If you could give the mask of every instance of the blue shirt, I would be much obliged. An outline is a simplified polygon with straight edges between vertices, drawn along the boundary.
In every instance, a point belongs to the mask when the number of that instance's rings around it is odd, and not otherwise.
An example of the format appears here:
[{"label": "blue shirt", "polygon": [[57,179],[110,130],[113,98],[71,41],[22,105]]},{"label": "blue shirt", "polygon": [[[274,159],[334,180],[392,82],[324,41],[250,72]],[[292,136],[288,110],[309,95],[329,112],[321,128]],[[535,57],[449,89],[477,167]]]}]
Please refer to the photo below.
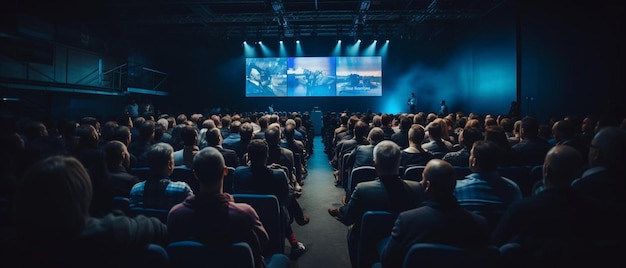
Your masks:
[{"label": "blue shirt", "polygon": [[[139,182],[132,187],[129,198],[129,208],[150,208],[170,210],[173,206],[182,202],[189,196],[193,194],[192,190],[188,184],[182,181],[170,181],[169,178],[162,178],[158,183],[168,183],[163,192],[151,191],[144,191],[145,187],[146,181]],[[146,204],[144,203],[153,203],[151,204]]]},{"label": "blue shirt", "polygon": [[482,173],[471,173],[461,180],[457,180],[454,194],[461,206],[470,211],[482,212],[487,214],[492,213],[502,213],[514,202],[522,199],[522,195],[520,189],[516,183],[504,177],[501,177],[497,171]]}]

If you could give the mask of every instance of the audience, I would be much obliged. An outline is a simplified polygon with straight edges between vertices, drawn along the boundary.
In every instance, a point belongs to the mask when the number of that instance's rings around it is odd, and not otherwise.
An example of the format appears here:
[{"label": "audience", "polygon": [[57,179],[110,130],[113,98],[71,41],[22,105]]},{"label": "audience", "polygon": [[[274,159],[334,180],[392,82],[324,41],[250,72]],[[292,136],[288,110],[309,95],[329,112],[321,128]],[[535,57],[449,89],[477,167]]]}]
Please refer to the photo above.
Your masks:
[{"label": "audience", "polygon": [[221,131],[217,128],[213,128],[207,130],[205,134],[205,139],[208,147],[212,147],[217,149],[222,155],[225,161],[226,166],[235,168],[241,164],[243,165],[246,163],[241,162],[237,154],[234,150],[228,149],[222,147],[222,142]]},{"label": "audience", "polygon": [[511,147],[513,162],[514,164],[520,166],[534,166],[542,164],[547,153],[551,146],[548,141],[538,136],[539,124],[536,118],[530,116],[526,116],[522,120],[520,131],[520,141]]},{"label": "audience", "polygon": [[454,166],[465,167],[469,166],[469,159],[471,148],[476,141],[483,140],[483,136],[481,132],[478,128],[472,127],[465,127],[461,132],[460,130],[458,141],[461,146],[460,150],[453,152],[449,152],[444,155],[442,159],[447,162]]},{"label": "audience", "polygon": [[375,146],[373,151],[375,167],[379,177],[374,181],[362,182],[357,185],[352,194],[348,203],[338,208],[328,208],[329,214],[348,226],[348,247],[350,259],[353,267],[356,267],[356,253],[360,228],[361,217],[366,211],[375,210],[388,211],[396,215],[403,211],[417,207],[423,198],[423,191],[422,186],[419,182],[400,179],[399,172],[401,152],[400,147],[392,141],[382,141]]},{"label": "audience", "polygon": [[396,220],[390,237],[383,246],[381,260],[383,267],[402,267],[404,257],[411,246],[416,243],[439,243],[464,248],[487,247],[490,243],[489,232],[486,219],[461,207],[453,194],[455,189],[456,177],[455,172],[451,165],[443,160],[433,159],[426,166],[423,172],[421,184],[427,199],[422,206],[400,213]]},{"label": "audience", "polygon": [[134,185],[140,181],[138,177],[129,173],[128,170],[130,167],[130,154],[125,146],[122,142],[114,140],[108,142],[102,147],[106,158],[107,168],[112,190],[114,196],[129,197],[130,191]]}]

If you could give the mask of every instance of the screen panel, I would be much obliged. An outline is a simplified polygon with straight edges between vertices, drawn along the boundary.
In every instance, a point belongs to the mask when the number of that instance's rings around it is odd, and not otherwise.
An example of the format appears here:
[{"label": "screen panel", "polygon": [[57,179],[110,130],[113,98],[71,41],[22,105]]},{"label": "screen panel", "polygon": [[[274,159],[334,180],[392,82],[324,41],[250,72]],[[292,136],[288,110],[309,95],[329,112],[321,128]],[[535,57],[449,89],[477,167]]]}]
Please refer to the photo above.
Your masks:
[{"label": "screen panel", "polygon": [[319,96],[327,97],[342,96],[382,96],[382,60],[380,56],[370,57],[292,57],[270,58],[246,58],[246,97],[296,97]]}]

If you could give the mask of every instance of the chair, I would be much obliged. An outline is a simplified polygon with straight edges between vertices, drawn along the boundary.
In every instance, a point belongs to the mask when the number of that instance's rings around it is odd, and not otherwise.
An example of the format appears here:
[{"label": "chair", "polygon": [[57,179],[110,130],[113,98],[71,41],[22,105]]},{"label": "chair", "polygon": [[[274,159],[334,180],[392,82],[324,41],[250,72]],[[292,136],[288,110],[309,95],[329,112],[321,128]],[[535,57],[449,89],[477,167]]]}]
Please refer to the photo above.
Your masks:
[{"label": "chair", "polygon": [[294,168],[296,179],[298,183],[301,183],[303,179],[302,168],[303,167],[302,162],[302,158],[301,154],[297,153],[294,153]]},{"label": "chair", "polygon": [[235,170],[235,167],[227,167],[228,171],[227,175],[224,176],[223,183],[223,192],[228,193],[233,193],[233,174]]},{"label": "chair", "polygon": [[411,268],[418,267],[423,268],[446,267],[481,268],[493,268],[498,267],[500,260],[500,252],[498,247],[494,246],[490,246],[474,249],[467,249],[443,244],[427,243],[417,243],[410,247],[404,260],[403,264],[403,268]]},{"label": "chair", "polygon": [[378,176],[376,169],[372,166],[362,166],[353,168],[348,178],[348,183],[349,187],[347,187],[346,192],[346,202],[349,200],[352,193],[356,187],[358,183],[367,181],[371,181],[377,178]]},{"label": "chair", "polygon": [[396,218],[390,212],[384,211],[368,211],[363,214],[361,221],[357,252],[357,267],[370,267],[375,263],[379,261],[377,252],[378,245],[381,240],[390,235]]},{"label": "chair", "polygon": [[533,195],[537,193],[543,189],[542,181],[543,177],[543,166],[541,165],[536,165],[538,166],[533,166],[530,170],[529,179],[533,186],[531,189],[531,191],[530,195]]},{"label": "chair", "polygon": [[135,168],[130,168],[128,171],[129,173],[138,177],[140,181],[144,181],[149,178],[150,174],[150,170],[149,167],[133,167]]},{"label": "chair", "polygon": [[159,267],[163,268],[170,267],[170,259],[169,255],[165,249],[161,246],[157,244],[148,244],[148,245],[142,257],[140,266],[145,267]]},{"label": "chair", "polygon": [[453,166],[454,169],[456,174],[457,179],[464,179],[464,177],[472,173],[471,169],[469,167],[461,166]]},{"label": "chair", "polygon": [[257,213],[267,232],[270,240],[270,242],[263,255],[269,255],[279,253],[283,254],[285,246],[285,224],[287,224],[284,219],[280,205],[276,196],[264,194],[234,194],[232,195],[236,203],[246,203],[253,207]]},{"label": "chair", "polygon": [[521,191],[523,197],[529,197],[532,190],[534,182],[531,182],[530,175],[530,167],[526,166],[502,166],[498,167],[499,176],[505,177],[513,181],[517,184]]},{"label": "chair", "polygon": [[130,208],[128,214],[129,216],[134,217],[138,215],[143,215],[147,217],[154,217],[159,219],[162,223],[167,224],[167,219],[169,212],[169,210],[160,209],[148,208]]},{"label": "chair", "polygon": [[419,181],[418,182],[422,180],[422,174],[424,170],[425,166],[410,166],[406,168],[404,174],[404,179],[408,180],[417,181]]},{"label": "chair", "polygon": [[125,215],[129,215],[129,198],[121,196],[114,196],[113,198],[112,209],[116,209],[121,211],[124,212]]},{"label": "chair", "polygon": [[193,169],[186,167],[188,166],[181,165],[175,167],[170,177],[171,181],[182,181],[188,184],[194,193],[195,192],[199,192],[200,190],[200,184],[198,180],[197,180],[193,171]]},{"label": "chair", "polygon": [[179,241],[173,242],[167,245],[166,250],[170,257],[170,261],[171,267],[210,267],[221,268],[219,267],[248,268],[255,267],[254,256],[250,247],[246,242],[240,242],[234,243],[229,246],[221,245],[205,245],[196,241],[186,240],[188,241]]}]

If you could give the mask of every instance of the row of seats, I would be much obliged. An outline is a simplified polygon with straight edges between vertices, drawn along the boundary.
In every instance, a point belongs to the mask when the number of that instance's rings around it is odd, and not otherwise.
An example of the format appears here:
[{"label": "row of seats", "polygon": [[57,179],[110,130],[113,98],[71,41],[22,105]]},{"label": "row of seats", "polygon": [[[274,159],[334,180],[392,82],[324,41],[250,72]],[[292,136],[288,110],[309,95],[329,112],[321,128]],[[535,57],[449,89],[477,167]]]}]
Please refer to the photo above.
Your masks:
[{"label": "row of seats", "polygon": [[[234,243],[227,247],[220,245],[207,245],[191,240],[171,242],[165,248],[156,244],[149,244],[143,258],[145,265],[151,267],[186,267],[190,268],[195,267],[234,268],[255,268],[255,262],[253,253],[251,247],[246,242],[240,242]],[[274,254],[264,259],[268,267],[289,267],[289,258],[283,254]]]},{"label": "row of seats", "polygon": [[[199,181],[196,179],[192,169],[183,165],[175,166],[170,178],[173,181],[183,181],[187,183],[194,192],[198,192],[200,189]],[[142,181],[146,180],[150,175],[150,171],[148,167],[139,167],[135,168],[131,168],[128,172],[131,174],[136,176]],[[228,173],[224,178],[224,192],[228,193],[232,193],[232,176],[235,170],[235,167],[227,167]]]},{"label": "row of seats", "polygon": [[[489,246],[482,248],[465,249],[443,244],[425,243],[419,243],[412,246],[407,253],[403,262],[403,268],[411,268],[418,267],[422,268],[445,267],[484,268],[509,267],[512,261],[506,257],[515,256],[515,252],[519,250],[519,245],[514,243],[506,244],[501,247]],[[359,235],[359,243],[357,251],[357,267],[374,267],[378,268],[382,267],[380,260],[381,250],[385,245],[393,227],[396,218],[391,213],[384,211],[368,211],[362,216],[361,229]]]},{"label": "row of seats", "polygon": [[[497,168],[500,175],[514,181],[519,186],[523,196],[526,197],[532,195],[533,189],[536,183],[542,180],[542,165],[535,166],[501,166]],[[374,166],[363,166],[355,168],[347,167],[340,163],[340,179],[343,183],[343,187],[346,192],[347,201],[358,183],[375,179],[377,176]],[[400,174],[403,179],[417,181],[421,181],[423,171],[426,166],[412,166],[408,167],[401,167]],[[463,178],[471,173],[470,167],[455,166],[454,168],[459,179]],[[344,162],[348,157],[344,155]]]},{"label": "row of seats", "polygon": [[[234,194],[232,195],[236,203],[247,203],[255,209],[269,236],[270,242],[263,255],[284,254],[286,236],[285,231],[281,209],[278,200],[274,195],[256,194]],[[167,223],[168,210],[159,209],[139,208],[129,209],[129,202],[128,198],[122,197],[114,197],[114,209],[118,209],[124,212],[131,217],[139,215],[143,215],[151,217],[156,217],[164,223]]]}]

